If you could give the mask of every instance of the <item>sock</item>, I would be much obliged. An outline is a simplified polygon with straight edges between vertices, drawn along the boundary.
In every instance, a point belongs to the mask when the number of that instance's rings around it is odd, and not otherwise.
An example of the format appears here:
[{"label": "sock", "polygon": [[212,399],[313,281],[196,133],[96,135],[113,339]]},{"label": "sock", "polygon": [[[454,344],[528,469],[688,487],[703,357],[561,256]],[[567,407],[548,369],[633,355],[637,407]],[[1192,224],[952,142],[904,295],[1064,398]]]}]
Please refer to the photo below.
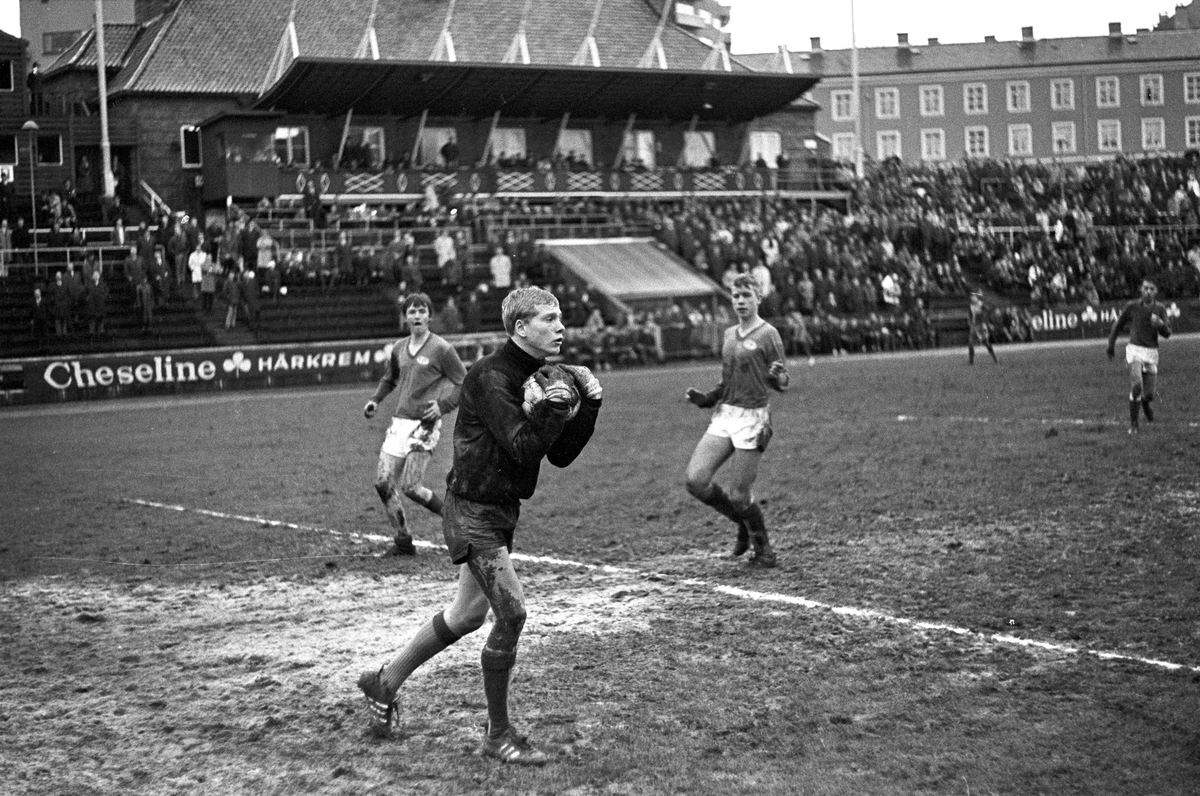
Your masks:
[{"label": "sock", "polygon": [[1137,425],[1139,416],[1140,405],[1140,401],[1136,399],[1131,399],[1129,402],[1129,411],[1131,424]]},{"label": "sock", "polygon": [[484,689],[487,702],[488,718],[488,736],[495,739],[511,727],[508,712],[508,695],[512,669],[495,669],[483,668]]},{"label": "sock", "polygon": [[417,633],[394,659],[385,665],[382,677],[383,684],[391,691],[398,690],[405,680],[421,665],[462,637],[453,632],[446,624],[443,617],[443,612],[439,612],[419,629]]},{"label": "sock", "polygon": [[768,534],[763,513],[757,501],[751,503],[745,513],[745,518],[753,547],[757,552],[769,546]]},{"label": "sock", "polygon": [[724,491],[718,484],[711,483],[708,488],[707,495],[700,498],[702,502],[711,507],[736,523],[740,523],[743,516]]}]

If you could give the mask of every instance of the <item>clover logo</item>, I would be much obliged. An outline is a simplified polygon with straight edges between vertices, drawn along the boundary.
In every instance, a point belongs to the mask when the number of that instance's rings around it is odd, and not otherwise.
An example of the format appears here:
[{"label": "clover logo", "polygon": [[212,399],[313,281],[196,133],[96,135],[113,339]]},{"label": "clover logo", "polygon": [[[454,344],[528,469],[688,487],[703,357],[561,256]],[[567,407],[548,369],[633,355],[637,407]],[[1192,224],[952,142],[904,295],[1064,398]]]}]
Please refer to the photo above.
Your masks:
[{"label": "clover logo", "polygon": [[1096,311],[1095,308],[1089,305],[1086,308],[1081,315],[1082,321],[1086,323],[1094,323],[1099,320],[1099,316]]},{"label": "clover logo", "polygon": [[231,357],[223,362],[223,370],[227,373],[232,373],[236,376],[240,373],[248,373],[251,369],[251,363],[240,350],[232,354]]},{"label": "clover logo", "polygon": [[1181,317],[1181,310],[1176,302],[1172,302],[1167,308],[1167,316],[1172,319]]},{"label": "clover logo", "polygon": [[374,352],[373,358],[376,363],[382,363],[387,361],[390,357],[394,345],[389,343],[381,349]]}]

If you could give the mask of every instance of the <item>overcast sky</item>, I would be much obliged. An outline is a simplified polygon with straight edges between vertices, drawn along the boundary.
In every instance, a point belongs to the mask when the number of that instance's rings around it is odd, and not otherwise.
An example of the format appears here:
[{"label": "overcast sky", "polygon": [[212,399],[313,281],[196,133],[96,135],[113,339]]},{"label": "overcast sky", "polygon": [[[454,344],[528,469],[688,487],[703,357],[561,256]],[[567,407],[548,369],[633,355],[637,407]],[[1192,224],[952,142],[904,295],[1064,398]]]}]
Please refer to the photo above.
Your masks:
[{"label": "overcast sky", "polygon": [[[1002,40],[1018,40],[1023,26],[1033,26],[1036,38],[1056,38],[1107,34],[1109,22],[1121,22],[1124,32],[1135,32],[1137,28],[1154,28],[1160,13],[1172,13],[1176,0],[1013,0],[987,3],[968,3],[961,0],[854,0],[855,33],[858,47],[895,45],[897,33],[908,33],[912,44],[923,44],[932,36],[944,43],[982,41],[987,34]],[[724,0],[730,8],[734,53],[772,52],[785,43],[792,51],[808,51],[811,37],[820,37],[824,49],[843,49],[851,46],[851,0],[822,0],[813,3],[800,0]],[[0,0],[0,29],[19,36],[19,0]]]},{"label": "overcast sky", "polygon": [[[1004,0],[1000,2],[970,3],[959,0],[854,0],[854,35],[859,48],[896,45],[898,33],[907,33],[912,44],[925,44],[929,38],[938,38],[941,43],[982,42],[985,36],[993,35],[1002,41],[1020,40],[1023,26],[1032,26],[1036,39],[1107,35],[1109,22],[1121,22],[1123,32],[1133,33],[1139,28],[1154,28],[1161,13],[1173,13],[1177,0]],[[814,3],[797,0],[722,0],[731,10],[732,53],[760,53],[774,51],[784,43],[793,51],[809,51],[811,37],[820,37],[824,49],[845,49],[851,46],[851,0],[823,0]]]}]

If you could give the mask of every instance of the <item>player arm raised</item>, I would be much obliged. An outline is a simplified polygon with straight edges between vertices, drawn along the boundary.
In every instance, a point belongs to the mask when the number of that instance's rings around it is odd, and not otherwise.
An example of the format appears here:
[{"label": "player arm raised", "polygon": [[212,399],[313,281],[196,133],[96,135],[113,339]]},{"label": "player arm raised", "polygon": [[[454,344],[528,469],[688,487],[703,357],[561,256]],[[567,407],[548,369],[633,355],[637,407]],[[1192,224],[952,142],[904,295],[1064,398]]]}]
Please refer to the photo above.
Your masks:
[{"label": "player arm raised", "polygon": [[599,381],[587,367],[576,365],[560,365],[559,367],[571,375],[580,394],[580,405],[578,413],[565,424],[562,432],[547,453],[547,460],[556,467],[564,468],[571,464],[582,451],[592,436],[602,401],[603,391]]},{"label": "player arm raised", "polygon": [[533,418],[526,417],[523,410],[520,391],[512,388],[502,374],[492,370],[483,375],[482,394],[483,400],[477,400],[480,419],[500,445],[519,465],[528,467],[536,464],[545,456],[563,431],[569,412],[569,406],[559,406],[548,400],[540,402]]}]

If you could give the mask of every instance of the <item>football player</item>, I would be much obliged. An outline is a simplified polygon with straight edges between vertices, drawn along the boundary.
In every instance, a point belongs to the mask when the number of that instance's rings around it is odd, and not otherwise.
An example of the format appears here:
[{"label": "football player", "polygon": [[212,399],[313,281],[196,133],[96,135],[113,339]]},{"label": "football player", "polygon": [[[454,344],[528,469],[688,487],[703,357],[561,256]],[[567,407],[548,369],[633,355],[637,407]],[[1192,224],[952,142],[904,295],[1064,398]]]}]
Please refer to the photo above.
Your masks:
[{"label": "football player", "polygon": [[442,504],[440,497],[422,483],[431,455],[439,440],[443,416],[457,407],[466,370],[453,346],[429,328],[431,301],[425,293],[415,293],[404,298],[401,309],[411,335],[394,342],[385,372],[374,394],[364,407],[364,417],[373,419],[381,401],[394,390],[398,390],[397,406],[379,454],[375,486],[393,529],[395,541],[389,553],[395,555],[414,555],[415,549],[407,524],[401,496],[405,496],[436,514],[441,514]]},{"label": "football player", "polygon": [[543,457],[559,468],[574,462],[592,436],[602,399],[602,387],[586,367],[564,366],[580,397],[580,405],[573,419],[570,391],[564,381],[540,380],[544,398],[527,417],[523,409],[524,382],[562,349],[564,325],[555,295],[534,286],[509,292],[502,305],[503,322],[510,339],[502,349],[479,360],[468,372],[454,429],[454,454],[443,511],[443,533],[452,562],[459,566],[457,594],[445,609],[426,621],[399,654],[381,668],[363,673],[358,682],[368,704],[371,731],[387,736],[396,721],[397,690],[417,667],[484,623],[489,607],[496,618],[480,657],[489,720],[479,753],[513,765],[542,765],[549,759],[513,727],[508,712],[509,685],[526,613],[524,594],[510,558],[521,502],[534,494]]},{"label": "football player", "polygon": [[973,364],[975,356],[975,346],[980,343],[986,348],[994,362],[999,362],[990,339],[990,328],[987,320],[985,307],[981,293],[973,292],[970,296],[968,311],[969,330],[968,335],[968,352],[969,364]]},{"label": "football player", "polygon": [[1107,342],[1107,355],[1110,360],[1114,359],[1116,338],[1127,325],[1131,331],[1126,348],[1126,357],[1130,387],[1129,400],[1130,434],[1137,434],[1139,427],[1139,415],[1143,412],[1148,422],[1153,422],[1155,416],[1151,404],[1155,395],[1159,359],[1158,340],[1160,336],[1165,339],[1171,335],[1166,308],[1156,300],[1157,290],[1155,282],[1150,279],[1143,279],[1140,290],[1140,298],[1127,304],[1112,326]]},{"label": "football player", "polygon": [[[743,273],[732,281],[732,306],[739,323],[725,331],[722,349],[722,377],[716,387],[706,393],[690,388],[685,395],[689,401],[702,408],[715,407],[709,426],[695,448],[686,470],[686,488],[690,494],[736,523],[738,528],[733,557],[740,556],[753,546],[751,565],[767,568],[777,566],[777,558],[770,544],[762,510],[751,492],[760,461],[772,434],[768,389],[785,392],[791,383],[785,366],[783,341],[778,331],[759,316],[760,289],[754,277]],[[730,462],[731,482],[728,493],[713,481],[717,472],[726,462]]]}]

